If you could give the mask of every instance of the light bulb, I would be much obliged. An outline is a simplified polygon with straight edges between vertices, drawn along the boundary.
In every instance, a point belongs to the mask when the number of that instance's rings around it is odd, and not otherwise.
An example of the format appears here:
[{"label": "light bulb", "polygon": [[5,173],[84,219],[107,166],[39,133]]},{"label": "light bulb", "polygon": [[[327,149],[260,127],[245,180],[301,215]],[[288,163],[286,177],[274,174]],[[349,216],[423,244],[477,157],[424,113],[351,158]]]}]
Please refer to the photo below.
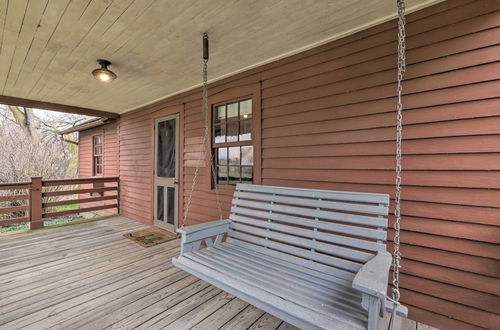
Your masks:
[{"label": "light bulb", "polygon": [[107,74],[103,73],[102,72],[99,76],[99,79],[103,81],[108,81],[110,78]]}]

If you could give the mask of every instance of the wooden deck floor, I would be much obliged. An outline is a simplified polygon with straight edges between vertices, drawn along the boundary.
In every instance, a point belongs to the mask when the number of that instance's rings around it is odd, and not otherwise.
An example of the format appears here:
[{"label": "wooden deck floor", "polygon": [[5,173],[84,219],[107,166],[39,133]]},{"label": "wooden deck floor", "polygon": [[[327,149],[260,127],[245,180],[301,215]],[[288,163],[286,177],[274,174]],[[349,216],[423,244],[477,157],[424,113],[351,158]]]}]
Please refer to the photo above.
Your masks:
[{"label": "wooden deck floor", "polygon": [[[118,329],[291,329],[296,328],[172,266],[170,259],[179,253],[179,240],[174,240],[151,248],[144,248],[123,237],[124,233],[147,227],[127,218],[118,216],[94,222],[4,236],[0,236],[0,329]],[[414,322],[403,325],[405,329],[424,329]]]}]

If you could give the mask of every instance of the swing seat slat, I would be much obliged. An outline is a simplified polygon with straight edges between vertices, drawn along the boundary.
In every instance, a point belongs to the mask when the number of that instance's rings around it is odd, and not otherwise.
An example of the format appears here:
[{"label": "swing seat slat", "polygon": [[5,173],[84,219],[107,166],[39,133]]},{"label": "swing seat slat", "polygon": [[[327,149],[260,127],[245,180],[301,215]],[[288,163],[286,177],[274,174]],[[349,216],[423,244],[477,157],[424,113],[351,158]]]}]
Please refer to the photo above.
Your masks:
[{"label": "swing seat slat", "polygon": [[[379,194],[239,184],[235,190],[230,217],[226,220],[216,221],[178,229],[182,236],[180,256],[171,260],[176,266],[263,310],[303,329],[377,329],[379,317],[390,307],[386,300],[388,275],[391,264],[391,256],[386,250],[389,195]],[[401,305],[397,312],[405,317],[406,309]]]}]

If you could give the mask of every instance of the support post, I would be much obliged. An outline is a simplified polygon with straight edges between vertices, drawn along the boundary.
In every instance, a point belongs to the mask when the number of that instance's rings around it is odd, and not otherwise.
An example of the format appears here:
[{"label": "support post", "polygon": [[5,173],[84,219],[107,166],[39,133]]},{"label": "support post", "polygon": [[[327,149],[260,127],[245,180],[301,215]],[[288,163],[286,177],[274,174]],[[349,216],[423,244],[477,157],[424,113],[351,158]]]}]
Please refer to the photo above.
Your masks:
[{"label": "support post", "polygon": [[29,212],[30,228],[31,230],[36,229],[43,228],[44,225],[42,219],[42,177],[31,177],[31,183],[29,191]]}]

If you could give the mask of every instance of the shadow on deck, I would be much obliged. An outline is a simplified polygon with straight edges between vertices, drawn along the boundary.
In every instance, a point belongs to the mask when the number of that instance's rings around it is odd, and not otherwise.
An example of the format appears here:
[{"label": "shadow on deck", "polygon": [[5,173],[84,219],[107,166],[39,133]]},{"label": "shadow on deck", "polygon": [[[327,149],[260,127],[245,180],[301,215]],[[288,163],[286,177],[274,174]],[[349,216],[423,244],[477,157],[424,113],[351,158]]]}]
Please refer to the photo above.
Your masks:
[{"label": "shadow on deck", "polygon": [[[106,328],[121,329],[143,328],[161,329],[292,329],[296,328],[172,266],[170,259],[179,254],[179,239],[148,248],[142,247],[123,237],[124,233],[145,228],[145,225],[121,216],[115,216],[108,219],[87,223],[0,236],[0,329],[102,329]],[[403,329],[422,329],[414,321],[404,320]]]},{"label": "shadow on deck", "polygon": [[12,235],[0,236],[0,329],[30,328],[35,329],[100,329],[107,328],[130,329],[134,328],[181,329],[195,328],[202,329],[288,329],[295,328],[282,321],[172,266],[170,259],[179,254],[179,241],[175,240],[149,248],[142,247],[123,237],[121,234],[147,227],[139,223],[121,216],[117,216],[105,220],[57,228],[40,230]]}]

